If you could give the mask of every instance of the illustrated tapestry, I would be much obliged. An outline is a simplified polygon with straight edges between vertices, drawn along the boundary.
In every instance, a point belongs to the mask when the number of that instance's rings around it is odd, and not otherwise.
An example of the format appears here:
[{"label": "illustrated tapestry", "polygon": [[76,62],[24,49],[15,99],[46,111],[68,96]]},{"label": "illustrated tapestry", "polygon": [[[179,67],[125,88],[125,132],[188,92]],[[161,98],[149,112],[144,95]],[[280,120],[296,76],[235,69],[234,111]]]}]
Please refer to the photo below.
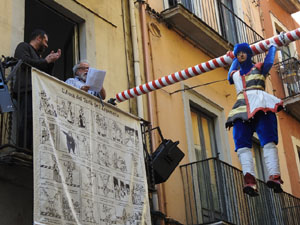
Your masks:
[{"label": "illustrated tapestry", "polygon": [[93,224],[123,224],[151,224],[142,142],[141,135],[140,122],[137,118],[114,107],[109,104],[102,105],[99,99],[64,83],[33,68],[32,73],[34,158],[34,218],[35,224],[65,224],[69,225],[82,224],[88,225]]}]

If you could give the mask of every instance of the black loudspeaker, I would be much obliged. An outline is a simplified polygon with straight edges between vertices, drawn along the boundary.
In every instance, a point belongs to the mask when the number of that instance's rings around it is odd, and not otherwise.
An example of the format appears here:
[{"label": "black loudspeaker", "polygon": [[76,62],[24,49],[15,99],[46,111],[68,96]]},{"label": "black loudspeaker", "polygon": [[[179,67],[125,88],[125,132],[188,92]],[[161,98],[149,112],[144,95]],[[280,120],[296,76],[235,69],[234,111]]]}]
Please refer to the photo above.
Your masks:
[{"label": "black loudspeaker", "polygon": [[166,181],[177,166],[184,156],[184,154],[177,146],[179,143],[179,141],[174,142],[170,140],[166,139],[165,138],[156,150],[152,155],[152,163],[154,174],[155,184],[157,184],[162,183]]}]

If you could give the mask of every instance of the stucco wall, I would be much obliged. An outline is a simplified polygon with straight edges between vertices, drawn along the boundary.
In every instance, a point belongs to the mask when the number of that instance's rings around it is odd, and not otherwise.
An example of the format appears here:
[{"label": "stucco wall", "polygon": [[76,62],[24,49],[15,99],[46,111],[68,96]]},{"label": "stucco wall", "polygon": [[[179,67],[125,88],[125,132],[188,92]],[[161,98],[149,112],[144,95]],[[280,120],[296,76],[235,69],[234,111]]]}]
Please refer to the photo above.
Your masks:
[{"label": "stucco wall", "polygon": [[[128,69],[132,56],[130,59],[131,50],[125,51],[131,47],[125,46],[125,38],[131,42],[130,29],[125,32],[124,23],[128,23],[128,11],[125,15],[122,11],[122,7],[123,1],[101,1],[100,4],[98,0],[90,1],[77,1],[84,6],[70,0],[55,0],[56,3],[72,12],[86,22],[79,24],[79,34],[81,58],[89,60],[91,66],[108,71],[107,72],[104,84],[107,94],[107,99],[114,97],[116,93],[130,88],[128,76],[134,76],[132,70]],[[0,224],[11,225],[23,225],[32,224],[32,202],[33,198],[32,187],[32,171],[15,167],[1,166],[0,171],[0,191],[1,195],[0,214]],[[16,45],[24,40],[25,6],[25,0],[2,0],[0,10],[0,55],[13,56]],[[127,101],[117,106],[123,110],[129,113],[133,104],[131,104]],[[129,61],[125,58],[128,57]]]},{"label": "stucco wall", "polygon": [[[300,198],[300,176],[296,162],[295,153],[294,147],[292,141],[292,137],[299,139],[300,137],[300,122],[291,117],[290,115],[284,112],[280,112],[278,115],[280,141],[282,142],[279,146],[280,165],[281,167],[283,180],[285,181],[284,190]],[[261,1],[260,9],[263,15],[262,19],[262,24],[264,28],[265,32],[266,39],[275,35],[274,25],[274,21],[278,22],[288,30],[292,30],[298,28],[299,26],[290,15],[285,11],[274,1]],[[281,80],[279,78],[278,74],[274,68],[271,73],[271,79],[273,87],[276,95],[280,97],[284,97]],[[297,52],[299,55],[300,49],[300,41],[295,42],[290,44]]]},{"label": "stucco wall", "polygon": [[[188,143],[191,138],[186,131],[190,125],[186,123],[190,112],[185,112],[184,103],[183,101],[185,93],[181,92],[172,95],[169,93],[183,88],[185,84],[188,87],[213,81],[226,79],[228,70],[221,68],[179,83],[173,84],[155,92],[157,107],[156,115],[158,119],[157,123],[160,127],[165,137],[174,141],[180,140],[179,148],[186,154],[180,165],[181,165],[197,160],[189,155],[190,150]],[[152,58],[154,79],[158,78],[203,62],[210,60],[208,56],[179,35],[173,30],[168,29],[165,25],[148,16],[148,27],[150,27],[150,45]],[[163,200],[165,208],[165,213],[169,216],[185,224],[185,207],[182,180],[179,167],[177,167],[168,180],[161,185],[165,197]],[[229,85],[227,80],[221,82],[193,89],[193,91],[207,98],[223,110],[224,115],[228,115],[235,101],[236,95],[234,87]],[[223,151],[230,156],[226,158],[234,165],[240,167],[235,153],[232,138],[232,131],[225,131],[225,122],[224,120],[220,129],[226,139],[227,143],[218,151]],[[151,29],[154,25],[159,31],[160,35],[155,34]]]}]

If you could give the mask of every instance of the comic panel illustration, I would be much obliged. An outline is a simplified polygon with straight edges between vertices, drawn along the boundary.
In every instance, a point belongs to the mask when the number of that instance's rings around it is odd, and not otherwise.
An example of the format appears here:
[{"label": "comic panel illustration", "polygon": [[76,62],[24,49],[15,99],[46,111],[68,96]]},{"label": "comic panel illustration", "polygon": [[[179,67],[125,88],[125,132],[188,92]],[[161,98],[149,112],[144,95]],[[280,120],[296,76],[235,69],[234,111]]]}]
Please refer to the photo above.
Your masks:
[{"label": "comic panel illustration", "polygon": [[98,142],[94,141],[93,144],[95,147],[93,151],[93,156],[92,158],[94,163],[98,164],[104,167],[111,168],[112,168],[112,153],[111,148],[108,144],[100,142]]},{"label": "comic panel illustration", "polygon": [[100,204],[99,211],[101,212],[97,213],[100,215],[100,219],[99,224],[108,225],[115,224],[120,224],[118,223],[117,223],[116,210],[116,206],[112,206],[105,204]]},{"label": "comic panel illustration", "polygon": [[144,184],[138,183],[134,183],[132,188],[131,191],[132,203],[135,205],[143,205],[145,201],[146,194],[146,190],[145,189]]},{"label": "comic panel illustration", "polygon": [[116,149],[111,148],[112,158],[112,168],[117,171],[125,173],[129,173],[130,172],[129,165],[131,165],[131,159],[130,154],[125,153],[120,151],[114,150]]},{"label": "comic panel illustration", "polygon": [[63,127],[61,127],[59,133],[59,139],[58,150],[62,151],[71,155],[79,155],[78,144],[75,142],[77,142],[76,138],[76,134],[75,132],[70,130]]},{"label": "comic panel illustration", "polygon": [[115,143],[119,144],[123,144],[124,140],[124,125],[113,120],[109,120],[109,138]]},{"label": "comic panel illustration", "polygon": [[62,173],[65,175],[63,176],[65,179],[64,181],[68,186],[73,187],[80,187],[79,172],[79,168],[76,164],[76,163],[72,161],[62,160],[61,159],[61,163]]},{"label": "comic panel illustration", "polygon": [[82,213],[81,217],[84,224],[98,224],[99,218],[97,218],[98,214],[97,211],[97,207],[96,203],[94,203],[92,199],[86,198],[82,198]]},{"label": "comic panel illustration", "polygon": [[77,150],[79,154],[79,157],[90,160],[92,157],[91,152],[91,148],[89,138],[89,136],[87,136],[82,133],[78,134],[75,134],[76,146]]},{"label": "comic panel illustration", "polygon": [[143,170],[142,165],[143,159],[140,158],[139,155],[137,155],[133,153],[131,153],[131,161],[132,159],[131,164],[132,167],[131,172],[133,168],[133,176],[138,177],[143,177]]},{"label": "comic panel illustration", "polygon": [[62,151],[69,154],[73,156],[75,156],[90,160],[92,156],[91,153],[90,145],[89,136],[84,133],[77,133],[70,129],[68,129],[64,127],[60,127],[59,132],[58,141],[59,139],[57,146],[58,150]]},{"label": "comic panel illustration", "polygon": [[96,186],[93,185],[95,185],[95,181],[96,175],[95,171],[92,171],[91,167],[87,166],[81,166],[81,190],[89,193],[92,194],[94,189],[95,191]]},{"label": "comic panel illustration", "polygon": [[39,109],[41,113],[44,113],[50,116],[57,117],[57,112],[54,106],[53,99],[50,98],[52,97],[48,97],[47,93],[43,90],[42,89],[39,93],[40,98],[39,101],[40,101],[39,105]]},{"label": "comic panel illustration", "polygon": [[94,128],[94,132],[98,137],[103,138],[108,138],[108,123],[109,123],[107,118],[102,115],[102,114],[97,112],[93,112],[93,116],[94,124],[93,122]]},{"label": "comic panel illustration", "polygon": [[53,217],[51,218],[61,219],[62,217],[61,213],[62,211],[62,205],[61,192],[58,190],[42,187],[39,189],[40,193],[40,215],[42,216]]},{"label": "comic panel illustration", "polygon": [[[75,222],[77,217],[77,222],[80,218],[81,208],[79,195],[76,193],[69,192],[68,194],[68,198],[64,193],[63,196],[62,201],[63,215],[63,219],[71,222]],[[75,216],[74,214],[75,212]]]},{"label": "comic panel illustration", "polygon": [[111,174],[101,173],[102,172],[97,172],[96,175],[97,194],[101,195],[108,198],[113,198],[114,196],[113,178]]},{"label": "comic panel illustration", "polygon": [[113,176],[113,180],[114,194],[114,198],[117,200],[128,202],[129,201],[130,193],[130,182],[125,180],[125,179],[114,177],[116,176]]},{"label": "comic panel illustration", "polygon": [[43,152],[41,152],[40,155],[40,173],[41,179],[45,179],[59,183],[63,182],[62,181],[61,176],[59,170],[58,163],[56,158],[55,155],[49,153]]},{"label": "comic panel illustration", "polygon": [[125,127],[124,144],[128,147],[135,150],[138,150],[139,144],[139,142],[138,131],[128,126],[125,126]]},{"label": "comic panel illustration", "polygon": [[73,125],[75,122],[75,104],[69,100],[64,99],[59,97],[57,97],[57,110],[59,118],[60,118],[64,121],[68,123]]},{"label": "comic panel illustration", "polygon": [[[129,207],[125,207],[119,206],[117,209],[117,216],[118,224],[135,225],[141,225],[142,223],[142,211],[133,211],[133,209]],[[147,223],[142,224],[145,225],[147,225]]]},{"label": "comic panel illustration", "polygon": [[[44,144],[52,146],[53,144],[54,148],[56,146],[56,142],[57,136],[56,138],[57,129],[57,125],[53,123],[48,121],[46,123],[45,118],[40,118],[39,121],[40,127],[39,125],[40,133],[39,131],[40,137],[40,144]],[[47,125],[48,122],[48,127]]]},{"label": "comic panel illustration", "polygon": [[89,130],[90,120],[90,110],[80,105],[76,105],[75,110],[75,123],[77,127],[84,129]]}]

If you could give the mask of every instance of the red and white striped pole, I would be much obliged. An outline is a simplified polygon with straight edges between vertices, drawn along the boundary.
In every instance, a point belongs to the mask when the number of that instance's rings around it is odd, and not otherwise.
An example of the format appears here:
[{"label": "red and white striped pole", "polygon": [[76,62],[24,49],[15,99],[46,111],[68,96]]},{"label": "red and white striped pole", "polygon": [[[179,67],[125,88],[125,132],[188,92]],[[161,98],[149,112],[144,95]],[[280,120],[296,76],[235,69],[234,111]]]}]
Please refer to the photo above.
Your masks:
[{"label": "red and white striped pole", "polygon": [[[129,99],[129,98],[133,98],[138,96],[173,84],[178,82],[204,73],[215,69],[219,67],[223,67],[231,64],[233,60],[234,56],[232,51],[227,54],[222,56],[180,71],[176,72],[139,86],[124,91],[116,94],[116,99],[118,102],[122,102]],[[250,46],[254,55],[260,54],[269,50],[270,44],[274,44],[280,47],[284,45],[288,45],[289,43],[300,39],[300,28],[296,29],[283,34],[277,35],[266,40],[263,40]]]}]

